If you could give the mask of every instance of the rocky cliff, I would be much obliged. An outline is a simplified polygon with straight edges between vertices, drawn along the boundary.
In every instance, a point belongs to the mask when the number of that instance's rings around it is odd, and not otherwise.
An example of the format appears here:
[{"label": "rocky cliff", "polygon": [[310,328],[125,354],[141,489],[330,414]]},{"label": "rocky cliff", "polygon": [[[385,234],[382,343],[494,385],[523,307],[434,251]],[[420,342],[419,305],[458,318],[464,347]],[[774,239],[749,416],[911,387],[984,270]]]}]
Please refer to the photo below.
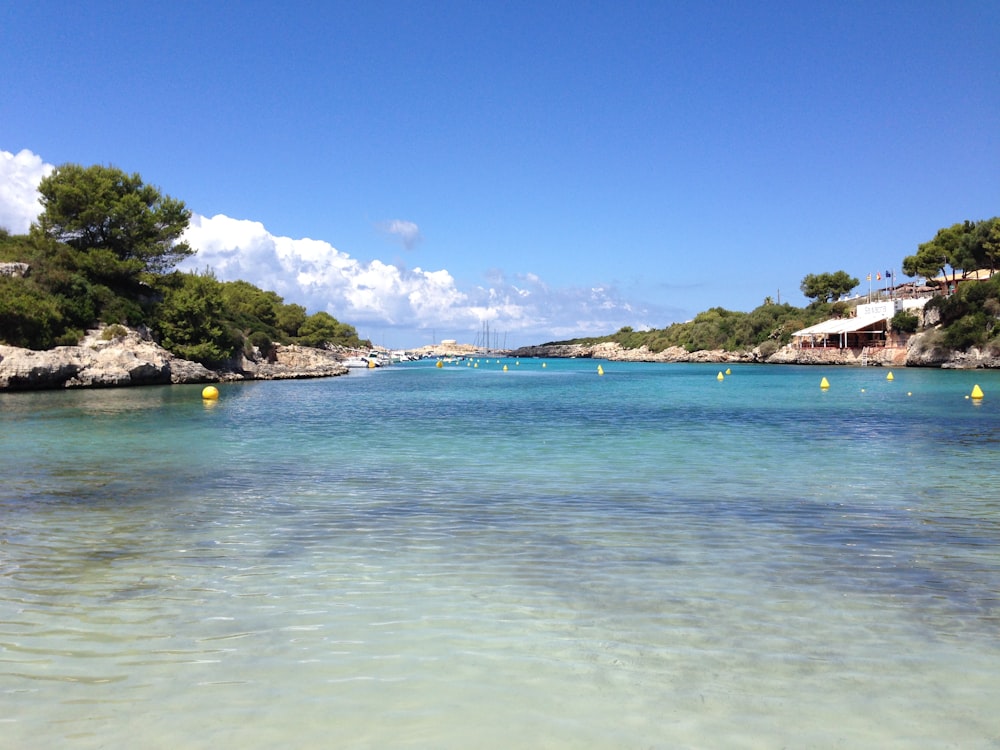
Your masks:
[{"label": "rocky cliff", "polygon": [[122,335],[108,335],[109,328],[90,331],[79,345],[58,347],[43,352],[0,345],[0,391],[52,389],[82,387],[108,387],[226,381],[325,377],[346,374],[348,370],[335,352],[298,346],[278,346],[269,360],[241,358],[228,369],[217,371],[209,370],[200,364],[178,358],[136,331],[122,329]]}]

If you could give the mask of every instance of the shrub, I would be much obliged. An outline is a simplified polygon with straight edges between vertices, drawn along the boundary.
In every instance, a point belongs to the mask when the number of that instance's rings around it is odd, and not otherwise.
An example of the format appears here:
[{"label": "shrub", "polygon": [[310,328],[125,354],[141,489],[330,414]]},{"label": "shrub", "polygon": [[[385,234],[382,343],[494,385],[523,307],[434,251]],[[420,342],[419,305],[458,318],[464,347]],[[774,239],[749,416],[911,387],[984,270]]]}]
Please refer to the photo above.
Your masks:
[{"label": "shrub", "polygon": [[102,340],[109,341],[118,338],[122,338],[128,334],[128,329],[119,324],[113,324],[108,326],[102,331],[101,336]]},{"label": "shrub", "polygon": [[780,347],[780,344],[775,339],[768,339],[761,343],[758,348],[762,358],[766,359],[776,353]]},{"label": "shrub", "polygon": [[257,348],[263,357],[268,357],[273,346],[273,343],[270,337],[264,331],[254,331],[249,337],[248,341],[252,346]]},{"label": "shrub", "polygon": [[912,333],[916,331],[919,324],[919,320],[917,316],[905,310],[901,310],[895,314],[891,320],[891,326],[893,330],[905,333]]},{"label": "shrub", "polygon": [[76,329],[68,329],[63,333],[56,337],[54,342],[56,346],[73,346],[79,343],[84,336],[84,332]]}]

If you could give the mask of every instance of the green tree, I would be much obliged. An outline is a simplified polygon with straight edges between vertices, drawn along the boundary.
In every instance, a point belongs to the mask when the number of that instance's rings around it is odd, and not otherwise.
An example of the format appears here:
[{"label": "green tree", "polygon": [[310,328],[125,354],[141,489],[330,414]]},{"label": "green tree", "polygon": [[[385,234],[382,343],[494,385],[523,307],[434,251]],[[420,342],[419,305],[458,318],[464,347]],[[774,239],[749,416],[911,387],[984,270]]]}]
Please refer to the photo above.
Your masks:
[{"label": "green tree", "polygon": [[278,329],[288,336],[296,336],[307,317],[306,311],[304,307],[300,305],[292,303],[283,305],[277,310],[277,317],[276,324]]},{"label": "green tree", "polygon": [[971,231],[972,252],[977,261],[977,268],[995,271],[1000,267],[1000,217],[995,217],[987,220],[976,222]]},{"label": "green tree", "polygon": [[832,273],[809,274],[803,278],[800,288],[804,296],[818,302],[829,302],[838,297],[846,294],[859,284],[859,279],[852,277],[843,270]]},{"label": "green tree", "polygon": [[902,271],[908,276],[922,276],[929,280],[939,278],[942,289],[947,287],[949,269],[954,283],[958,271],[976,265],[969,248],[970,222],[939,229],[933,239],[919,245],[917,253],[903,258]]},{"label": "green tree", "polygon": [[320,311],[310,316],[301,325],[298,332],[298,339],[301,344],[316,347],[331,344],[347,346],[360,346],[366,344],[370,346],[370,342],[363,342],[358,338],[355,327],[340,322],[328,313]]},{"label": "green tree", "polygon": [[164,348],[182,358],[200,362],[207,365],[218,364],[232,357],[243,341],[230,330],[226,317],[222,289],[222,283],[209,274],[178,274],[172,276],[166,285],[162,301],[158,307],[155,326]]},{"label": "green tree", "polygon": [[896,331],[907,333],[912,333],[917,330],[919,323],[918,317],[913,313],[906,310],[901,310],[895,314],[891,320],[891,328]]},{"label": "green tree", "polygon": [[144,183],[138,174],[129,175],[117,168],[97,165],[85,168],[75,164],[66,164],[59,167],[41,181],[39,188],[43,209],[36,226],[45,235],[83,251],[108,251],[108,257],[123,264],[122,271],[130,275],[143,271],[159,275],[169,271],[182,259],[193,254],[193,249],[179,239],[189,224],[190,213],[183,202],[161,194],[157,188]]},{"label": "green tree", "polygon": [[336,339],[337,333],[338,321],[327,313],[322,311],[309,316],[303,323],[299,329],[298,336],[300,343],[307,346],[321,346]]},{"label": "green tree", "polygon": [[246,281],[238,280],[225,283],[222,289],[223,298],[227,308],[238,319],[243,319],[267,326],[275,326],[277,322],[277,310],[282,304],[282,298],[273,292],[262,290]]},{"label": "green tree", "polygon": [[63,330],[62,319],[57,300],[43,291],[30,279],[16,278],[0,276],[0,342],[10,345],[42,350],[54,345],[59,332]]}]

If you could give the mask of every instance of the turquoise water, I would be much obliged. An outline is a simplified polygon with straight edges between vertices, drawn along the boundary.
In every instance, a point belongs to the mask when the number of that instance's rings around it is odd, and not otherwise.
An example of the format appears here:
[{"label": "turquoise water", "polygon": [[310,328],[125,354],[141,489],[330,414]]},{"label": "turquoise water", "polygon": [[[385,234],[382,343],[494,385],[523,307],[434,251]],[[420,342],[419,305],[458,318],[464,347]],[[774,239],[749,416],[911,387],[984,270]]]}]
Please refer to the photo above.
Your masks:
[{"label": "turquoise water", "polygon": [[[822,368],[736,366],[720,383],[717,366],[604,363],[603,378],[591,361],[512,361],[438,367],[422,362],[326,380],[223,385],[216,404],[203,404],[197,386],[1,395],[0,405],[0,748],[327,748],[1000,748],[1000,508],[1000,373],[909,370]],[[987,394],[980,403],[966,398],[977,382]]]}]

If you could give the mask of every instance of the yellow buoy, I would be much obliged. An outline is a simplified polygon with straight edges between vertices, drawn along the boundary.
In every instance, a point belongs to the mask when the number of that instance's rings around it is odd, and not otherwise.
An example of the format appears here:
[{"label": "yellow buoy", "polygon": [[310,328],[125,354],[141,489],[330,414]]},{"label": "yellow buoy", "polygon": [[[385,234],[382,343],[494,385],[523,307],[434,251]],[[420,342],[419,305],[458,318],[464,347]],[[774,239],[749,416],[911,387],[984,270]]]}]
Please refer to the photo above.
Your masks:
[{"label": "yellow buoy", "polygon": [[725,374],[727,375],[731,375],[731,370],[732,369],[728,368],[725,370]]},{"label": "yellow buoy", "polygon": [[504,370],[502,371],[508,371],[508,366],[505,364],[502,369]]},{"label": "yellow buoy", "polygon": [[218,399],[219,395],[218,389],[213,386],[206,386],[202,391],[202,398],[206,400],[214,400]]},{"label": "yellow buoy", "polygon": [[973,389],[971,393],[971,398],[976,399],[981,399],[985,396],[983,392],[978,384],[976,384]]},{"label": "yellow buoy", "polygon": [[820,384],[821,389],[827,389],[831,386],[830,385],[826,377],[823,377]]},{"label": "yellow buoy", "polygon": [[436,367],[439,368],[443,368],[443,362],[440,360],[438,360],[436,364]]},{"label": "yellow buoy", "polygon": [[475,364],[474,362],[473,369],[478,368],[479,364],[478,360]]},{"label": "yellow buoy", "polygon": [[886,378],[888,381],[892,381],[894,380],[894,376],[892,372],[891,371],[887,374]]},{"label": "yellow buoy", "polygon": [[597,371],[599,376],[604,374],[604,371],[602,365],[598,365]]},{"label": "yellow buoy", "polygon": [[722,372],[720,371],[717,375],[717,379],[718,381],[722,381],[724,380],[724,376]]},{"label": "yellow buoy", "polygon": [[546,363],[544,361],[541,366],[543,367],[541,368],[545,368],[546,367]]}]

